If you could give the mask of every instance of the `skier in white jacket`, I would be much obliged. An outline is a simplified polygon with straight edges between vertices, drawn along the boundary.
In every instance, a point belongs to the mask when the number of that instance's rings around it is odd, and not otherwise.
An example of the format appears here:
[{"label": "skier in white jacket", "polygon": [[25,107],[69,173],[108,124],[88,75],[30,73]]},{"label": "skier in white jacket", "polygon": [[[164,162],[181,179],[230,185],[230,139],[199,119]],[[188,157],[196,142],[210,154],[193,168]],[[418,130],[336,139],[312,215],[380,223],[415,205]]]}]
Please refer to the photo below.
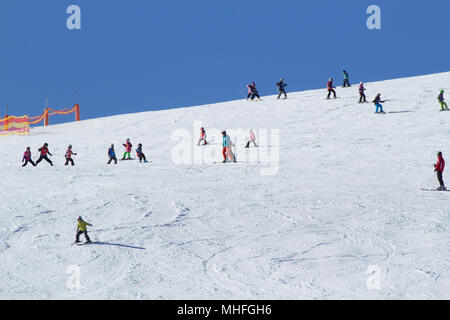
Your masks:
[{"label": "skier in white jacket", "polygon": [[247,143],[245,148],[249,148],[250,147],[250,143],[253,143],[254,146],[258,148],[259,147],[256,143],[256,136],[252,128],[251,130],[250,128],[249,133],[249,139]]}]

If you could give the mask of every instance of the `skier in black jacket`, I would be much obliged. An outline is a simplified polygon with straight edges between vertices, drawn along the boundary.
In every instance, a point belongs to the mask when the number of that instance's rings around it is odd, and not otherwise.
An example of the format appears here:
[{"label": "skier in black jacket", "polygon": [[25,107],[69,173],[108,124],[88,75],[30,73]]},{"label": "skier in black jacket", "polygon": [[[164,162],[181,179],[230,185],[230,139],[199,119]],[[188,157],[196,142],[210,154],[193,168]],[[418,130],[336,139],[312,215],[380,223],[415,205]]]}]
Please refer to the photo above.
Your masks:
[{"label": "skier in black jacket", "polygon": [[278,87],[279,94],[277,98],[278,99],[280,99],[281,95],[284,94],[284,99],[287,99],[287,94],[285,90],[285,87],[288,85],[283,81],[285,81],[282,77],[279,82],[276,83],[276,84]]}]

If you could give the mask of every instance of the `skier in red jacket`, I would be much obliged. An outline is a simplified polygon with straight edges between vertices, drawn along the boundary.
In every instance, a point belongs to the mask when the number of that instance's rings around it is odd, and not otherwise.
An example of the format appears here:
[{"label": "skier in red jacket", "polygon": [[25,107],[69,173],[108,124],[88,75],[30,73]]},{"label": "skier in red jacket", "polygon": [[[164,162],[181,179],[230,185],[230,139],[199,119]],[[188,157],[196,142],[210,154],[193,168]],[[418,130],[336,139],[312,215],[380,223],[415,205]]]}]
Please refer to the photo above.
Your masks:
[{"label": "skier in red jacket", "polygon": [[[132,145],[129,138],[128,140],[127,138],[126,144],[123,144],[123,145],[126,149],[126,150],[123,156],[122,160],[131,160],[131,157]],[[128,156],[127,158],[125,157]]]},{"label": "skier in red jacket", "polygon": [[45,142],[44,146],[39,149],[40,153],[41,153],[39,158],[36,163],[37,166],[42,160],[46,160],[52,167],[53,165],[53,164],[51,160],[47,157],[47,154],[51,156],[52,156],[48,149],[48,144],[46,143]]},{"label": "skier in red jacket", "polygon": [[442,155],[442,152],[438,152],[437,157],[438,155],[438,160],[436,164],[435,165],[435,172],[437,172],[437,177],[440,184],[440,187],[436,189],[438,190],[446,190],[445,183],[444,185],[443,178],[443,174],[445,167],[445,161]]},{"label": "skier in red jacket", "polygon": [[327,99],[330,99],[331,93],[333,93],[335,99],[336,97],[336,93],[334,89],[335,89],[335,87],[333,83],[333,78],[330,78],[327,84],[327,88],[328,92]]},{"label": "skier in red jacket", "polygon": [[202,128],[201,126],[200,131],[200,138],[197,145],[200,146],[200,143],[203,141],[204,142],[203,145],[207,145],[206,136],[206,132],[203,126]]}]

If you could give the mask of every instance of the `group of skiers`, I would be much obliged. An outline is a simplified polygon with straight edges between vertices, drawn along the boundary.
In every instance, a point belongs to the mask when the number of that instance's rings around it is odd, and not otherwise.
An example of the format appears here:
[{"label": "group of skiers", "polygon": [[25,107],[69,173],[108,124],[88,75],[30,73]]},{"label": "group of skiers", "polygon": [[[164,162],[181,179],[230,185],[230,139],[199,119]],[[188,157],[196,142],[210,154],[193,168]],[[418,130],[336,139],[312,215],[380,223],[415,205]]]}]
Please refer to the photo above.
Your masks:
[{"label": "group of skiers", "polygon": [[[31,149],[30,147],[27,147],[26,151],[25,151],[22,159],[22,163],[23,163],[22,167],[24,167],[28,165],[28,163],[36,167],[42,160],[46,160],[52,167],[53,165],[52,161],[47,157],[49,156],[53,156],[50,152],[48,147],[48,143],[45,143],[42,147],[38,149],[40,156],[36,163],[32,160],[32,156]],[[65,165],[67,166],[70,162],[73,167],[74,165],[74,161],[72,157],[72,156],[77,155],[77,154],[72,151],[72,145],[69,145],[65,155],[65,161],[66,159]]]},{"label": "group of skiers", "polygon": [[[247,100],[253,101],[256,97],[257,98],[256,102],[261,100],[258,90],[256,89],[256,85],[254,81],[251,82],[251,83],[247,85],[248,91]],[[276,85],[278,88],[279,95],[278,95],[277,99],[280,99],[282,95],[285,95],[283,99],[287,99],[287,94],[285,88],[288,86],[285,82],[284,78],[281,78],[279,82],[276,82]]]},{"label": "group of skiers", "polygon": [[[39,158],[35,163],[32,159],[31,147],[27,147],[22,159],[22,167],[26,167],[29,163],[36,167],[42,160],[46,160],[53,167],[53,162],[47,156],[54,156],[50,153],[47,142],[42,147],[37,150],[40,154]],[[74,166],[75,164],[73,157],[77,155],[77,153],[74,153],[72,149],[72,145],[69,145],[67,150],[65,154],[65,166],[71,165]],[[131,156],[132,146],[129,138],[123,145],[125,147],[125,151],[122,160],[132,160]],[[115,153],[114,144],[111,145],[108,151],[108,157],[109,159],[108,164],[110,164],[114,161],[117,165],[117,158]],[[145,155],[142,150],[143,146],[140,142],[139,144],[136,153],[139,160],[141,162],[147,163],[148,162]]]},{"label": "group of skiers", "polygon": [[[132,144],[129,137],[123,145],[125,149],[123,156],[121,160],[133,160],[131,157],[131,153],[133,145]],[[148,163],[148,162],[144,153],[143,152],[143,146],[140,142],[137,149],[136,150],[136,154],[138,158],[140,163],[145,162],[143,163]],[[117,164],[117,159],[115,151],[114,144],[111,144],[110,148],[108,150],[108,156],[109,160],[107,164],[110,164],[114,161],[115,164]]]},{"label": "group of skiers", "polygon": [[[222,143],[223,149],[222,153],[224,158],[223,163],[229,162],[229,161],[233,162],[237,162],[236,157],[231,148],[235,146],[231,139],[225,130],[221,133],[223,138]],[[249,138],[247,141],[245,148],[250,148],[250,142],[255,147],[259,148],[256,142],[256,135],[252,128],[249,131]],[[207,145],[206,135],[206,131],[204,127],[200,127],[200,137],[197,144],[199,147],[201,144],[203,142],[202,146]]]}]

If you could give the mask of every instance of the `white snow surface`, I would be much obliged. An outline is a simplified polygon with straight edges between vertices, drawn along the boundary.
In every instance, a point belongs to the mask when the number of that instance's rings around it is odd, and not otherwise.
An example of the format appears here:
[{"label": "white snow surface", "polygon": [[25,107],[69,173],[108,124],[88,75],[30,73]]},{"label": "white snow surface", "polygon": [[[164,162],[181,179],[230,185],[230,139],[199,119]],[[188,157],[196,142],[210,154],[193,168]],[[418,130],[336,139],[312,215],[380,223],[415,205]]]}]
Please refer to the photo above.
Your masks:
[{"label": "white snow surface", "polygon": [[[450,112],[440,112],[437,97],[440,89],[450,89],[450,72],[366,84],[369,102],[379,92],[389,101],[383,104],[386,114],[375,115],[373,103],[358,104],[358,85],[336,89],[339,99],[326,101],[326,89],[289,93],[289,100],[276,100],[274,96],[267,96],[259,103],[242,100],[195,107],[123,115],[31,129],[29,137],[0,137],[1,198],[0,249],[0,299],[371,299],[450,299],[450,237],[449,192],[427,192],[420,189],[438,187],[433,165],[439,150],[450,160],[449,128]],[[222,165],[220,130],[238,129],[247,131],[254,128],[261,147],[236,151],[239,163]],[[126,138],[130,138],[135,148],[141,142],[151,163],[142,165],[137,161],[121,161],[116,165],[107,165],[107,149],[112,142],[120,159]],[[186,129],[193,152],[205,152],[205,161],[182,164],[174,163],[172,154],[181,143],[175,137]],[[44,142],[48,143],[55,166],[51,167],[44,161],[37,167],[21,168],[21,158],[27,146],[32,147],[33,157]],[[93,224],[88,233],[96,245],[73,246],[78,215]],[[279,170],[264,175],[262,169],[270,167],[263,154],[275,154],[279,151]],[[74,145],[76,167],[64,167],[64,155],[68,144]],[[197,147],[199,122],[205,126],[211,145]],[[270,134],[279,130],[279,139],[270,139]],[[79,289],[69,286],[79,278]],[[231,138],[239,143],[242,133]]]}]

